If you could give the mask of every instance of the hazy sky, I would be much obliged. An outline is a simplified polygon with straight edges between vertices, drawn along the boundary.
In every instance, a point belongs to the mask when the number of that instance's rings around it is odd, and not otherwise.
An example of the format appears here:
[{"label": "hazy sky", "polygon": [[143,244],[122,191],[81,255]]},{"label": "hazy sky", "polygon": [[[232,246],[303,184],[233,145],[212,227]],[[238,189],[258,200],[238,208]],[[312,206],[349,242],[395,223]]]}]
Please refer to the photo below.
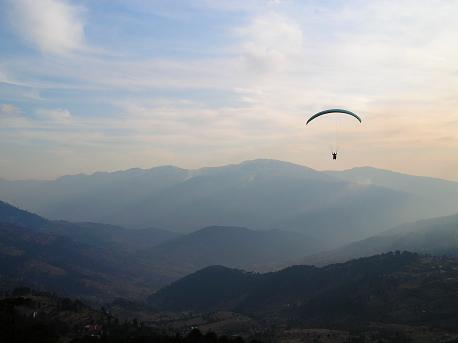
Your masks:
[{"label": "hazy sky", "polygon": [[[161,0],[94,0],[78,1],[48,0],[0,0],[0,177],[11,179],[56,177],[60,175],[171,164],[190,168],[231,163],[260,157],[287,160],[319,169],[339,169],[368,165],[412,173],[458,180],[458,1],[339,1]],[[306,116],[329,107],[347,108],[360,114],[364,119],[363,126],[347,117],[339,121],[339,160],[330,160],[330,146],[334,141],[335,119],[326,117],[305,128]]]}]

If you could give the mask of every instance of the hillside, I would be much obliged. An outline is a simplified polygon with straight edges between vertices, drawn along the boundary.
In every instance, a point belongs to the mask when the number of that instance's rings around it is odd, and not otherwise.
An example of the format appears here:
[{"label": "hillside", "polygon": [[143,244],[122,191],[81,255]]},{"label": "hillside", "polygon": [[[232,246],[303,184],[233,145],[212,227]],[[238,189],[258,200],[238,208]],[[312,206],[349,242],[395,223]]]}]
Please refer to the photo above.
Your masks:
[{"label": "hillside", "polygon": [[[130,170],[111,173],[98,173],[91,175],[68,176],[52,181],[30,181],[0,182],[0,192],[7,201],[50,218],[55,218],[81,222],[99,222],[133,228],[158,227],[180,232],[191,232],[207,226],[234,226],[265,230],[276,229],[300,232],[317,241],[317,248],[331,248],[345,242],[368,237],[388,227],[416,218],[416,214],[404,210],[412,207],[412,195],[405,192],[377,186],[352,183],[306,167],[274,160],[253,160],[234,165],[193,170],[185,170],[173,167],[160,167],[147,170]],[[318,247],[318,239],[322,246]]]},{"label": "hillside", "polygon": [[145,232],[111,227],[98,224],[78,224],[50,221],[31,213],[16,208],[0,201],[0,288],[4,289],[19,286],[28,286],[57,292],[63,294],[101,301],[118,297],[139,298],[178,277],[171,272],[155,270],[153,264],[135,254],[135,251],[141,248],[151,247],[153,242],[159,240],[155,237],[158,232],[164,237],[164,232],[154,230]]},{"label": "hillside", "polygon": [[220,267],[210,267],[188,276],[164,288],[149,298],[150,303],[162,310],[183,310],[206,311],[229,310],[276,322],[291,322],[297,324],[332,326],[354,326],[359,323],[378,322],[412,325],[427,325],[454,328],[458,318],[458,260],[450,258],[436,258],[407,253],[389,253],[320,268],[308,266],[293,266],[277,272],[262,274],[256,274]]},{"label": "hillside", "polygon": [[0,224],[0,287],[4,289],[20,286],[28,286],[55,292],[61,294],[82,297],[98,301],[110,299],[117,297],[140,297],[152,289],[164,284],[167,280],[165,276],[156,274],[148,268],[144,261],[124,253],[101,247],[94,247],[76,242],[66,237],[39,232],[10,224]]},{"label": "hillside", "polygon": [[458,215],[434,218],[406,224],[400,226],[369,238],[351,243],[332,250],[311,255],[301,259],[301,263],[320,265],[346,261],[352,259],[397,250],[404,250],[421,253],[426,253],[436,255],[447,255],[458,256]]},{"label": "hillside", "polygon": [[183,275],[211,265],[218,264],[226,266],[260,271],[265,270],[271,270],[276,267],[284,266],[290,261],[298,258],[308,251],[314,251],[313,242],[303,235],[298,233],[278,230],[257,231],[236,227],[208,227],[166,242],[143,251],[142,255],[147,259],[153,261],[164,269],[180,271]]},{"label": "hillside", "polygon": [[154,228],[130,230],[117,226],[95,223],[73,223],[65,221],[57,221],[49,220],[30,212],[22,210],[0,200],[0,223],[5,223],[18,225],[32,230],[64,236],[81,243],[97,246],[109,247],[133,252],[143,249],[152,247],[168,240],[179,236],[178,234],[170,231]]}]

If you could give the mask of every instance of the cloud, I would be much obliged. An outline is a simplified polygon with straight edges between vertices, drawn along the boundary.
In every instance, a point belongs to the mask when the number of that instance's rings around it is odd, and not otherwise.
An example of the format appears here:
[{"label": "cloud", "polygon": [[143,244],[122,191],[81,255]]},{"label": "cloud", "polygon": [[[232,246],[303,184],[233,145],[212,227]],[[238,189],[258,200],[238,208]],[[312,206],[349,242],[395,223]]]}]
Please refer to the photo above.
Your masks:
[{"label": "cloud", "polygon": [[9,0],[9,17],[11,25],[20,36],[28,42],[36,46],[44,53],[61,54],[66,54],[76,50],[80,50],[85,47],[84,26],[81,8],[74,6],[64,0]]},{"label": "cloud", "polygon": [[256,17],[246,26],[234,30],[242,39],[241,49],[243,58],[247,64],[247,70],[252,71],[253,69],[260,72],[271,71],[279,72],[285,69],[299,58],[303,57],[303,36],[301,28],[294,22],[283,16],[273,13]]},{"label": "cloud", "polygon": [[64,109],[41,109],[37,110],[37,112],[40,117],[40,119],[51,122],[60,123],[67,123],[71,122],[72,118],[73,118],[71,114],[68,110]]}]

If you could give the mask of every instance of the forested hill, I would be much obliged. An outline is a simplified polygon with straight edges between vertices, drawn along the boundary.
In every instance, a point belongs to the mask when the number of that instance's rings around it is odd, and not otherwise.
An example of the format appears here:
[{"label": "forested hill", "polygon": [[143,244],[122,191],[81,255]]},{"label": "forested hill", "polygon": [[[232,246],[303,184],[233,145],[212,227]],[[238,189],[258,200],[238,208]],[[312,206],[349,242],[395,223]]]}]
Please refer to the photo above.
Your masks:
[{"label": "forested hill", "polygon": [[393,323],[443,325],[449,326],[458,321],[458,259],[431,257],[404,252],[384,254],[320,268],[309,266],[295,266],[273,273],[257,274],[216,266],[207,268],[186,277],[164,288],[149,298],[150,303],[160,309],[205,311],[230,310],[258,317],[318,324],[347,323],[362,321],[381,321]]}]

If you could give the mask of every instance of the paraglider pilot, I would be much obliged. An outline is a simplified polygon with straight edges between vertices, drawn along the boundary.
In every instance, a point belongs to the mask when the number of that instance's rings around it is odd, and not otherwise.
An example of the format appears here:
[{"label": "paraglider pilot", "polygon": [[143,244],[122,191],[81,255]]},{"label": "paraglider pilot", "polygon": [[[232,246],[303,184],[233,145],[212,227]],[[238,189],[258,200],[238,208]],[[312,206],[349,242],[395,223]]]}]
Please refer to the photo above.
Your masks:
[{"label": "paraglider pilot", "polygon": [[[307,125],[316,118],[326,114],[335,113],[339,113],[349,115],[353,117],[361,123],[362,123],[362,121],[360,117],[354,113],[350,111],[342,109],[329,109],[317,113],[313,115],[307,120],[306,125]],[[332,154],[332,158],[333,160],[337,160],[337,151],[333,152],[331,152]],[[337,128],[336,130],[336,141],[337,139]]]}]

